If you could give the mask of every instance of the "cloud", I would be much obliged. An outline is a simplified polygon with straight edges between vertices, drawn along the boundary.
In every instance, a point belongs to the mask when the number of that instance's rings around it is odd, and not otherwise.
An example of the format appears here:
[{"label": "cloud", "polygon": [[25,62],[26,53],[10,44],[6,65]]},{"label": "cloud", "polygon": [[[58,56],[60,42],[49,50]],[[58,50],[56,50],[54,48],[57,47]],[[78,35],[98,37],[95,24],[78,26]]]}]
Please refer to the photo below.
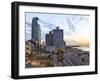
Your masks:
[{"label": "cloud", "polygon": [[31,24],[32,18],[37,16],[39,18],[39,22],[41,29],[41,39],[44,40],[45,38],[45,34],[50,33],[48,32],[56,28],[56,26],[58,26],[62,29],[64,30],[64,39],[72,38],[70,39],[74,40],[76,35],[76,37],[82,37],[88,39],[90,34],[89,33],[89,16],[85,15],[69,15],[65,14],[67,15],[63,14],[65,15],[61,14],[54,14],[38,13],[27,13],[26,16],[26,22],[27,20],[26,29],[26,39],[31,39]]},{"label": "cloud", "polygon": [[26,25],[25,32],[25,38],[26,40],[30,40],[31,38],[31,27],[27,26]]},{"label": "cloud", "polygon": [[41,32],[41,38],[44,42],[45,36],[45,35],[52,29],[43,24],[40,24]]}]

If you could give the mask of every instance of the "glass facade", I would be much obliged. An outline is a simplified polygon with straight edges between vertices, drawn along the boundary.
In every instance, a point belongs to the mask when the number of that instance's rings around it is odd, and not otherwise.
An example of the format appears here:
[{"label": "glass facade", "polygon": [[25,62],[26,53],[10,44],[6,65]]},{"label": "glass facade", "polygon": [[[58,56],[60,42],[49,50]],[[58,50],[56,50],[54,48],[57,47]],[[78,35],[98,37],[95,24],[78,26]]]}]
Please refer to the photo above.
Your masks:
[{"label": "glass facade", "polygon": [[39,21],[38,17],[33,17],[32,24],[32,40],[36,41],[41,42],[41,32],[40,25],[38,23],[38,19]]},{"label": "glass facade", "polygon": [[53,29],[53,43],[56,48],[60,48],[63,49],[64,47],[63,32],[63,30],[61,28],[60,30],[58,26],[54,31]]}]

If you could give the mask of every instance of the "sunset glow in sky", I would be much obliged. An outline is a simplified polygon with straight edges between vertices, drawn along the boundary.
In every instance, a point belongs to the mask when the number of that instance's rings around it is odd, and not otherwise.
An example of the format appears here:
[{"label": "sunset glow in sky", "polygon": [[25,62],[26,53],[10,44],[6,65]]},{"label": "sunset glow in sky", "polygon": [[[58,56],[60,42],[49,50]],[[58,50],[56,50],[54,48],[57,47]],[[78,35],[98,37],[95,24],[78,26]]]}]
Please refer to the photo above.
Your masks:
[{"label": "sunset glow in sky", "polygon": [[90,25],[90,16],[88,15],[68,14],[56,14],[40,13],[27,13],[29,12],[25,13],[26,19],[25,26],[26,24],[26,40],[32,39],[31,38],[31,30],[32,18],[34,17],[38,17],[39,19],[38,23],[40,24],[41,29],[42,33],[41,31],[41,38],[43,42],[45,38],[45,34],[46,34],[51,30],[55,29],[57,25],[58,26],[59,26],[60,29],[63,29],[64,33],[64,41],[68,42],[66,41],[68,40],[72,40],[85,45],[89,45],[90,37],[89,39],[90,35],[90,31],[89,27],[90,29],[89,23]]}]

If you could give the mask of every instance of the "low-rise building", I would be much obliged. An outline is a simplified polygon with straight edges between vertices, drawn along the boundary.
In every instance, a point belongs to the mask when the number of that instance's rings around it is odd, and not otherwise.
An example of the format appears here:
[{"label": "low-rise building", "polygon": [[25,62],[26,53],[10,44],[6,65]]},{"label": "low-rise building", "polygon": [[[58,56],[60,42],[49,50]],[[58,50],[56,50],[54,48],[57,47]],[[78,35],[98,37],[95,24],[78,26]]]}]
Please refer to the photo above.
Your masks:
[{"label": "low-rise building", "polygon": [[54,50],[55,52],[55,46],[47,46],[46,44],[45,49],[45,51],[52,53]]}]

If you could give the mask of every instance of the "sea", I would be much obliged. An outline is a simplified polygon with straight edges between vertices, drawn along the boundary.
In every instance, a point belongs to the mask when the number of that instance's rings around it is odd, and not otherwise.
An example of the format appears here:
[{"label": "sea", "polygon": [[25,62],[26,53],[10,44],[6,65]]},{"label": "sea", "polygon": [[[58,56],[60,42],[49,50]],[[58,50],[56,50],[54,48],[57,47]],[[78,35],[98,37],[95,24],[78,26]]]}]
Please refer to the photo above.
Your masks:
[{"label": "sea", "polygon": [[88,51],[91,50],[87,47],[73,47],[76,48],[80,49],[84,51]]}]

